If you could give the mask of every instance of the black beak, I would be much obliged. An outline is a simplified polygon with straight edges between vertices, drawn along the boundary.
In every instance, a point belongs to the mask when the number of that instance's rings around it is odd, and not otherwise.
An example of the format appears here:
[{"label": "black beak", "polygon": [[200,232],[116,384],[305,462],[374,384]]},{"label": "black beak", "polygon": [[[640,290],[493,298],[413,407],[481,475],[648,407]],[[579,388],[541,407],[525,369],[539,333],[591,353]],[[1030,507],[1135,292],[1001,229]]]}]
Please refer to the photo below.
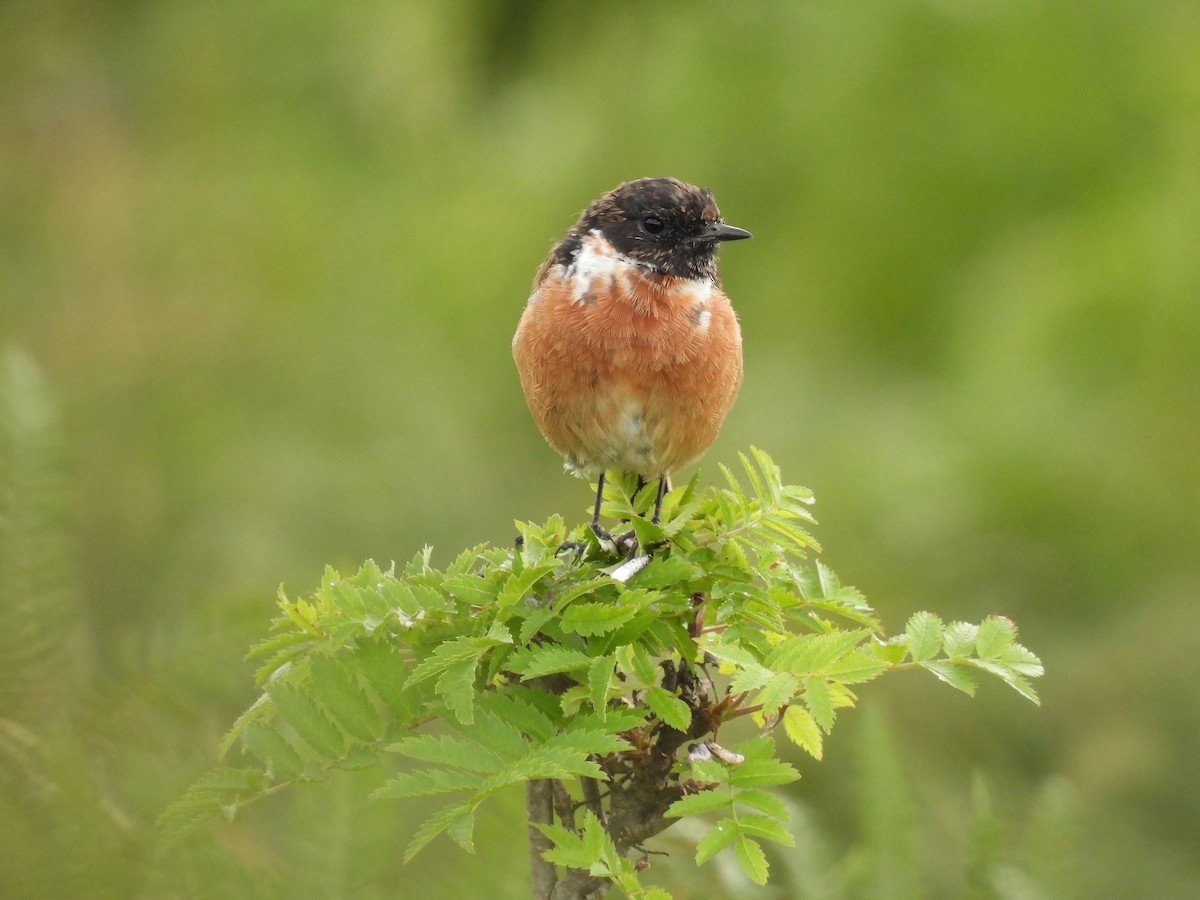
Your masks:
[{"label": "black beak", "polygon": [[752,237],[751,233],[743,229],[717,222],[709,224],[699,236],[701,240],[725,241],[747,239]]}]

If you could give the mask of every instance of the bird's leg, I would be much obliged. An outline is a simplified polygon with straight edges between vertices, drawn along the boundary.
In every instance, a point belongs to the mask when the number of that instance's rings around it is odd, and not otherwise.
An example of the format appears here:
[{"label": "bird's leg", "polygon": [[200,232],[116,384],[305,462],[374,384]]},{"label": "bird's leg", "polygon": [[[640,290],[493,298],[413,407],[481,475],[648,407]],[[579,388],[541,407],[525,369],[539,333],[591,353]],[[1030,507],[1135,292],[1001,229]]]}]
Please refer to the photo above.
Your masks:
[{"label": "bird's leg", "polygon": [[655,499],[654,512],[651,521],[656,525],[660,523],[662,505],[665,495],[670,489],[670,477],[666,473],[660,476]]},{"label": "bird's leg", "polygon": [[593,515],[590,526],[594,534],[602,541],[614,541],[613,537],[600,523],[600,514],[603,496],[603,492],[605,483],[605,472],[601,471],[598,476],[597,491]]},{"label": "bird's leg", "polygon": [[639,474],[636,481],[635,489],[632,496],[632,499],[636,499],[641,490],[649,483],[645,477]]}]

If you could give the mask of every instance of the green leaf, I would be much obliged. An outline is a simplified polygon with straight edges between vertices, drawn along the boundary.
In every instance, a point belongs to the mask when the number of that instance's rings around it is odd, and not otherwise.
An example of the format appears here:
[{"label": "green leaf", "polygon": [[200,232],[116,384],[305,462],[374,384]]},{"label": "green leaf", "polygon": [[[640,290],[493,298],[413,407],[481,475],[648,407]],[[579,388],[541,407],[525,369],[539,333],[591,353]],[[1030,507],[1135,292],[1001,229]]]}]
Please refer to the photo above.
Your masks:
[{"label": "green leaf", "polygon": [[863,683],[872,680],[890,668],[891,664],[883,660],[878,659],[874,654],[865,652],[859,649],[853,649],[826,670],[829,678],[843,684]]},{"label": "green leaf", "polygon": [[811,678],[806,680],[804,687],[803,700],[805,705],[822,730],[828,734],[832,728],[835,719],[834,702],[828,682],[822,678]]},{"label": "green leaf", "polygon": [[457,816],[451,817],[446,826],[447,833],[456,844],[469,853],[474,853],[473,835],[474,815],[470,809],[462,809]]},{"label": "green leaf", "polygon": [[310,665],[313,689],[324,706],[347,733],[360,741],[371,742],[378,738],[382,732],[383,726],[378,712],[349,669],[330,654],[317,653],[310,656]]},{"label": "green leaf", "polygon": [[476,698],[476,708],[487,712],[485,719],[496,719],[504,722],[538,741],[546,741],[556,732],[556,725],[548,715],[535,705],[536,701],[544,697],[544,692],[513,686],[503,694],[497,691],[488,691]]},{"label": "green leaf", "polygon": [[425,680],[439,675],[452,665],[470,659],[473,668],[483,649],[480,644],[480,639],[466,636],[461,636],[440,644],[410,673],[405,685],[407,690]]},{"label": "green leaf", "polygon": [[777,759],[748,759],[740,765],[733,766],[730,771],[730,784],[736,787],[760,787],[790,783],[800,778],[799,772],[789,764]]},{"label": "green leaf", "polygon": [[779,820],[786,821],[790,818],[785,804],[779,797],[772,793],[757,789],[742,789],[737,792],[734,798],[735,805],[748,806]]},{"label": "green leaf", "polygon": [[1004,617],[992,615],[985,619],[980,625],[975,641],[975,649],[978,656],[982,659],[994,659],[1000,657],[1014,641],[1016,634],[1016,628],[1012,620]]},{"label": "green leaf", "polygon": [[825,672],[841,658],[869,636],[865,630],[844,631],[839,631],[823,634],[798,635],[787,639],[775,647],[763,660],[763,665],[774,670],[790,672],[799,675],[811,675]]},{"label": "green leaf", "polygon": [[647,589],[672,588],[702,576],[702,570],[695,564],[682,557],[673,556],[662,558],[654,558],[629,581],[630,586]]},{"label": "green leaf", "polygon": [[409,862],[435,837],[465,815],[470,815],[472,806],[469,802],[458,806],[446,807],[440,810],[423,823],[414,835],[405,851],[403,859],[405,863]]},{"label": "green leaf", "polygon": [[536,607],[525,614],[518,636],[518,643],[523,646],[528,644],[535,634],[539,632],[542,627],[556,615],[552,609],[545,607]]},{"label": "green leaf", "polygon": [[345,754],[347,747],[345,735],[325,714],[307,692],[290,684],[279,683],[268,685],[267,692],[280,714],[305,742],[326,760],[340,760]]},{"label": "green leaf", "polygon": [[1044,673],[1044,668],[1038,657],[1021,644],[1013,643],[1001,654],[1000,662],[1007,666],[1015,672],[1026,677],[1041,677]]},{"label": "green leaf", "polygon": [[906,624],[907,647],[909,655],[915,662],[922,662],[937,655],[942,647],[944,626],[940,618],[932,613],[922,611],[912,615]]},{"label": "green leaf", "polygon": [[757,697],[756,702],[761,705],[767,714],[772,714],[789,703],[795,695],[801,683],[799,677],[789,672],[782,672],[774,674]]},{"label": "green leaf", "polygon": [[707,813],[720,809],[726,809],[730,806],[731,798],[727,790],[706,790],[696,793],[687,795],[676,801],[666,810],[665,815],[669,817],[682,817]]},{"label": "green leaf", "polygon": [[612,596],[615,592],[614,582],[606,574],[592,579],[581,581],[564,590],[554,596],[552,609],[556,613],[561,613],[567,606],[575,600],[586,595],[594,593]]},{"label": "green leaf", "polygon": [[745,833],[758,838],[763,838],[788,847],[795,847],[795,839],[782,823],[776,819],[765,816],[752,815],[740,815],[737,820],[740,829]]},{"label": "green leaf", "polygon": [[493,580],[482,578],[476,575],[462,574],[448,577],[444,579],[442,586],[452,597],[460,603],[480,607],[489,606],[496,602],[497,586]]},{"label": "green leaf", "polygon": [[158,821],[159,836],[156,851],[161,855],[201,827],[219,817],[231,818],[240,804],[263,794],[271,786],[262,772],[254,769],[221,768],[208,773],[191,786],[163,812]]},{"label": "green leaf", "polygon": [[738,839],[740,833],[735,822],[732,818],[723,818],[716,823],[700,840],[697,844],[695,859],[697,866],[702,864]]},{"label": "green leaf", "polygon": [[548,563],[526,566],[519,575],[510,576],[505,583],[496,598],[496,604],[499,609],[506,609],[515,606],[529,595],[536,583],[562,565],[557,561]]},{"label": "green leaf", "polygon": [[931,660],[921,663],[922,667],[928,670],[941,680],[973,697],[977,687],[977,682],[966,663],[949,660]]},{"label": "green leaf", "polygon": [[740,866],[747,876],[755,883],[761,886],[766,885],[768,878],[768,865],[765,854],[760,844],[750,838],[739,835],[736,845],[736,853]]},{"label": "green leaf", "polygon": [[995,675],[1001,679],[1019,693],[1039,706],[1040,700],[1035,690],[1024,677],[1009,667],[991,660],[979,659],[969,659],[964,662]]},{"label": "green leaf", "polygon": [[470,724],[474,719],[475,675],[478,659],[474,657],[455,661],[447,666],[437,681],[436,690],[458,721],[464,724]]},{"label": "green leaf", "polygon": [[575,671],[588,668],[593,664],[593,658],[582,651],[553,644],[549,644],[516,654],[508,663],[510,669],[521,676],[525,682],[547,675]]},{"label": "green leaf", "polygon": [[561,623],[564,630],[586,636],[603,634],[613,631],[632,618],[638,611],[637,606],[602,603],[598,602],[572,604],[562,615]]},{"label": "green leaf", "polygon": [[729,782],[730,773],[725,765],[715,759],[696,759],[689,762],[692,779],[700,783],[725,784]]},{"label": "green leaf", "polygon": [[300,753],[280,732],[274,725],[263,721],[249,723],[241,732],[239,738],[243,746],[251,753],[263,762],[268,772],[275,777],[294,777],[304,771],[305,763]]},{"label": "green leaf", "polygon": [[479,775],[467,772],[438,769],[423,769],[410,772],[403,772],[394,776],[371,795],[380,799],[397,799],[479,789],[484,783],[484,779]]},{"label": "green leaf", "polygon": [[686,703],[677,696],[658,686],[653,686],[646,689],[643,694],[643,699],[652,712],[666,724],[679,731],[685,732],[690,728],[692,720],[692,710]]},{"label": "green leaf", "polygon": [[812,714],[802,706],[796,705],[790,705],[786,711],[783,718],[784,730],[788,737],[799,747],[807,752],[818,761],[822,759],[823,747],[823,736],[820,728]]},{"label": "green leaf", "polygon": [[390,745],[386,749],[412,759],[455,767],[478,773],[495,773],[503,767],[504,762],[500,755],[478,744],[443,735],[420,734],[411,736]]},{"label": "green leaf", "polygon": [[978,626],[964,622],[955,622],[946,628],[943,638],[944,653],[949,657],[960,657],[971,656],[978,632]]},{"label": "green leaf", "polygon": [[403,691],[407,670],[404,659],[391,641],[377,638],[361,641],[353,651],[354,666],[388,709],[402,722],[407,721],[415,714]]},{"label": "green leaf", "polygon": [[609,687],[612,681],[616,664],[616,658],[612,655],[606,655],[594,659],[589,669],[588,676],[588,683],[592,705],[599,716],[603,718],[606,714]]}]

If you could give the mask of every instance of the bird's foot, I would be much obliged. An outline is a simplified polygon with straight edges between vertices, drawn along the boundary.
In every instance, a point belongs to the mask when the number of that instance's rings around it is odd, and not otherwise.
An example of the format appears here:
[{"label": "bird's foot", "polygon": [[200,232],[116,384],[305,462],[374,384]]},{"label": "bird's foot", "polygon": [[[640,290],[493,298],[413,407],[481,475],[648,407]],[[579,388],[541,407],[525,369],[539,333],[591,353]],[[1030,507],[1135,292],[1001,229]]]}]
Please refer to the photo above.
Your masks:
[{"label": "bird's foot", "polygon": [[602,527],[597,521],[591,524],[592,530],[601,543],[611,544],[618,553],[627,559],[632,557],[636,554],[638,547],[635,531],[631,530],[615,536]]}]

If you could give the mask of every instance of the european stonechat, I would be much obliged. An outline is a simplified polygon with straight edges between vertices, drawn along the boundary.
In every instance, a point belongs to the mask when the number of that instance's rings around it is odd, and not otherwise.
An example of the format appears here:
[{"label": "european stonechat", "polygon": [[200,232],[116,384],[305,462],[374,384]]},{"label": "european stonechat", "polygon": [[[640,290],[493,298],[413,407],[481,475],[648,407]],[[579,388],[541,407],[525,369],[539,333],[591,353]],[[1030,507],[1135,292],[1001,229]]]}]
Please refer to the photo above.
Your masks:
[{"label": "european stonechat", "polygon": [[670,178],[647,178],[623,183],[594,201],[541,265],[513,341],[513,351],[526,401],[543,436],[563,456],[568,472],[599,476],[592,528],[601,540],[614,540],[599,524],[606,469],[637,474],[641,485],[658,478],[653,521],[658,522],[671,473],[699,458],[715,439],[743,379],[739,323],[718,276],[717,253],[720,242],[752,237],[748,231],[725,224],[710,191]]}]

